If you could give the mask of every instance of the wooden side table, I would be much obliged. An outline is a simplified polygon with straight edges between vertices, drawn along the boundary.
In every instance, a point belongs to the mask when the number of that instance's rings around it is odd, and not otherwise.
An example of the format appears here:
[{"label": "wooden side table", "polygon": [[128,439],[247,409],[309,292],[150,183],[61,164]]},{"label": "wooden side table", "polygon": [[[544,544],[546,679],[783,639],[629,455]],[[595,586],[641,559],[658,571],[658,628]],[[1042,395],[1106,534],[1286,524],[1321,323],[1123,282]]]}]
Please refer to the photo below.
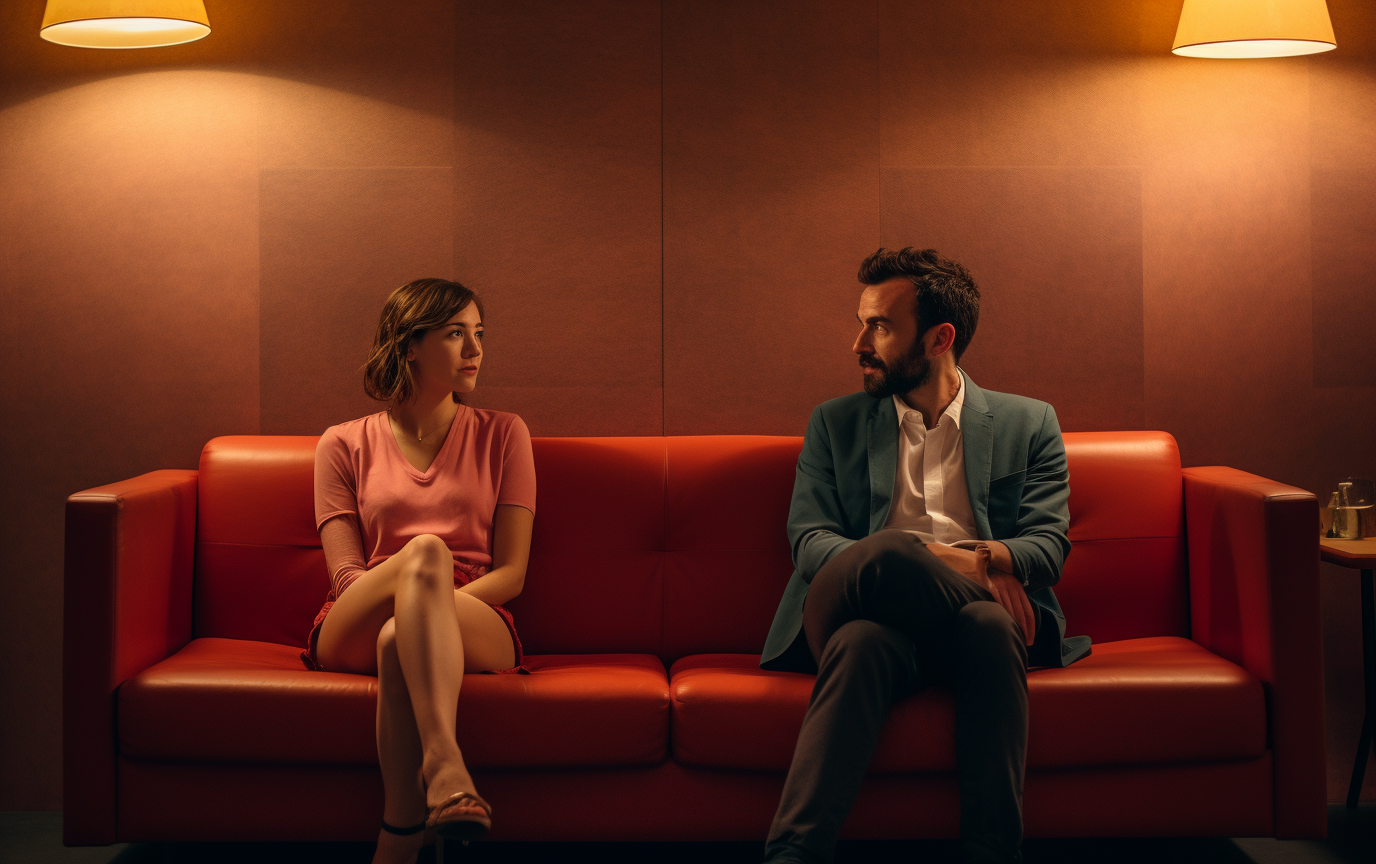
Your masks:
[{"label": "wooden side table", "polygon": [[1320,538],[1320,552],[1322,561],[1353,569],[1360,569],[1363,661],[1365,712],[1346,807],[1356,808],[1376,722],[1376,610],[1376,601],[1373,597],[1373,571],[1376,567],[1376,538],[1357,540],[1344,540]]}]

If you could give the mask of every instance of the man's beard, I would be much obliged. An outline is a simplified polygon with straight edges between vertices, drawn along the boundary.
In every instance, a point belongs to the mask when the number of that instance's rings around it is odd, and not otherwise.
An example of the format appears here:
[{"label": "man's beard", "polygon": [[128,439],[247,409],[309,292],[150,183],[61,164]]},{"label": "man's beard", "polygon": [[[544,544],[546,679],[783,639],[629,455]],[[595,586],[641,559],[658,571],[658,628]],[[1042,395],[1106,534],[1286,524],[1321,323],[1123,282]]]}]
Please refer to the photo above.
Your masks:
[{"label": "man's beard", "polygon": [[863,355],[859,358],[861,366],[877,369],[874,374],[864,376],[863,382],[866,393],[873,397],[884,398],[908,392],[921,386],[931,377],[932,362],[924,356],[922,340],[916,338],[911,349],[890,367],[874,354]]}]

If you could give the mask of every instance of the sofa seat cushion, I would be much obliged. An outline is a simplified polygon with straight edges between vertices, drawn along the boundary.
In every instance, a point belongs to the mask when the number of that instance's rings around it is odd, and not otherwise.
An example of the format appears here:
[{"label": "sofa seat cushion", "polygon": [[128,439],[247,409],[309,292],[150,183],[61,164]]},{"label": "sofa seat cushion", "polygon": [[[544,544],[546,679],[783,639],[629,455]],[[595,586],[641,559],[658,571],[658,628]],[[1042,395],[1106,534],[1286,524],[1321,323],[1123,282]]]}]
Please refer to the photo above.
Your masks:
[{"label": "sofa seat cushion", "polygon": [[[1093,654],[1066,669],[1037,669],[1028,674],[1030,720],[1028,766],[1038,768],[1184,763],[1255,758],[1266,748],[1266,708],[1261,683],[1246,670],[1181,637],[1153,637],[1093,645]],[[669,671],[673,708],[673,755],[679,763],[698,767],[788,770],[815,676],[759,670],[758,655],[712,654],[682,658]],[[890,713],[871,767],[879,772],[950,771],[955,770],[953,702],[948,689],[931,687],[898,703]]]},{"label": "sofa seat cushion", "polygon": [[[307,671],[299,657],[300,649],[273,643],[202,637],[126,682],[118,694],[118,731],[121,754],[136,758],[178,761],[376,765],[375,724],[377,678],[365,675]],[[532,674],[473,674],[464,677],[458,715],[458,742],[470,767],[510,768],[531,767],[637,766],[661,763],[667,755],[669,703],[666,669],[655,656],[630,654],[536,655],[524,658]]]}]

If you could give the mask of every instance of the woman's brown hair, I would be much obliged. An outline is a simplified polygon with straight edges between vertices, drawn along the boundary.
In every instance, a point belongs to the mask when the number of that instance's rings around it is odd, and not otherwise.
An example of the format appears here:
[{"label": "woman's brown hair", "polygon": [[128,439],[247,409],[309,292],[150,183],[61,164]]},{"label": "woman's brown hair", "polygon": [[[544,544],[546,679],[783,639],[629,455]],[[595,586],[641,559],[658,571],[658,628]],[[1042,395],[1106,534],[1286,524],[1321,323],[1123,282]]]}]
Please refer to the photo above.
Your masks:
[{"label": "woman's brown hair", "polygon": [[[422,278],[397,288],[387,299],[381,314],[370,355],[362,368],[365,392],[373,399],[395,405],[404,404],[415,395],[416,383],[406,357],[411,344],[429,330],[442,325],[471,303],[476,305],[481,319],[483,312],[482,302],[475,292],[459,283],[437,278]],[[456,402],[462,401],[455,392],[452,396]]]}]

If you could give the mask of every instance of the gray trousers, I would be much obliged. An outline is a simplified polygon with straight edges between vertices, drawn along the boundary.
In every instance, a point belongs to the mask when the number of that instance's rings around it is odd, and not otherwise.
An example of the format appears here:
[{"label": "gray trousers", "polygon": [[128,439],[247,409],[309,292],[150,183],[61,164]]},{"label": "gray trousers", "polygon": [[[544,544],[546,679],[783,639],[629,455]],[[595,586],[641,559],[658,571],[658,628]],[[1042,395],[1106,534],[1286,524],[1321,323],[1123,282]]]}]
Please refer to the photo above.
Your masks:
[{"label": "gray trousers", "polygon": [[803,630],[819,671],[765,851],[770,860],[823,864],[832,860],[842,824],[856,796],[892,703],[935,683],[953,689],[955,708],[955,740],[960,800],[960,851],[965,861],[1018,862],[1022,833],[1021,805],[1028,721],[1026,673],[1027,652],[1018,627],[989,592],[940,562],[915,536],[887,529],[857,542],[824,565],[814,577],[805,602]]}]

